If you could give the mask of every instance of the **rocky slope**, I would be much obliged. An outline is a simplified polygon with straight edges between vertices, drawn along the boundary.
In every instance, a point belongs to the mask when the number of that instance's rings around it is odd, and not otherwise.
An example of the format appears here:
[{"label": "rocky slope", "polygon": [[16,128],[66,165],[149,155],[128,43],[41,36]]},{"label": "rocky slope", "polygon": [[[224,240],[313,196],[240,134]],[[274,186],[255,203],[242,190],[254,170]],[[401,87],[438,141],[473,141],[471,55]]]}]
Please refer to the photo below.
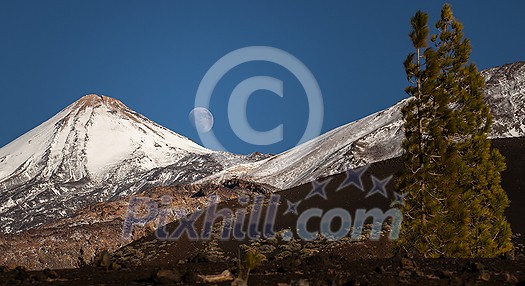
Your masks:
[{"label": "rocky slope", "polygon": [[[401,145],[404,138],[401,109],[406,99],[391,107],[373,114],[330,131],[310,141],[270,158],[257,162],[235,166],[203,180],[219,180],[234,177],[260,182],[264,182],[282,189],[293,187],[316,179],[321,177],[343,172],[348,169],[396,157],[402,154]],[[486,80],[485,98],[494,117],[494,123],[490,138],[505,138],[525,136],[525,62],[519,62],[485,70],[481,72]]]},{"label": "rocky slope", "polygon": [[[166,223],[173,221],[182,216],[207,207],[211,195],[216,196],[218,202],[234,199],[242,195],[264,194],[273,192],[277,189],[270,186],[235,180],[229,180],[220,185],[209,184],[160,187],[156,187],[132,196],[127,196],[108,202],[101,202],[78,211],[73,216],[54,221],[16,234],[0,234],[0,266],[4,265],[9,267],[20,266],[33,270],[48,268],[56,269],[75,268],[92,262],[95,255],[104,251],[112,252],[125,245],[144,236],[155,229],[157,221],[153,221],[142,227],[134,227],[131,238],[122,238],[123,226],[131,197],[145,197],[153,199],[161,207],[170,211]],[[169,205],[161,204],[161,197],[167,195],[172,199]]]}]

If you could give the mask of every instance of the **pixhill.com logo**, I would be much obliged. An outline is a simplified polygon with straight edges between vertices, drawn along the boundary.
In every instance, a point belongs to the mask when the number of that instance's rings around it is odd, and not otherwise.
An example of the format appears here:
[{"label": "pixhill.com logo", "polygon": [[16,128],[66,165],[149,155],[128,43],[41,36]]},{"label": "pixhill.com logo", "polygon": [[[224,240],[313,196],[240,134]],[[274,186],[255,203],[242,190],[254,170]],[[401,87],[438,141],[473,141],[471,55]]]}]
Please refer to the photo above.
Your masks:
[{"label": "pixhill.com logo", "polygon": [[[356,239],[361,236],[365,222],[372,222],[370,239],[379,239],[384,222],[392,219],[389,239],[397,239],[402,218],[401,211],[394,206],[403,203],[404,195],[394,192],[392,204],[385,204],[391,208],[372,207],[354,208],[355,212],[350,212],[348,208],[338,207],[320,208],[319,205],[336,206],[342,192],[359,189],[366,200],[375,201],[378,196],[385,200],[390,200],[386,187],[392,177],[380,179],[370,175],[373,186],[369,190],[365,190],[362,179],[368,167],[364,167],[354,170],[348,170],[344,181],[331,192],[326,191],[331,179],[312,182],[310,191],[301,199],[292,201],[283,198],[278,194],[249,196],[245,195],[238,197],[235,207],[222,205],[219,209],[219,197],[211,196],[206,208],[189,214],[179,207],[172,207],[172,198],[165,196],[161,198],[160,205],[155,200],[145,197],[135,197],[130,200],[127,216],[124,223],[123,238],[131,237],[134,227],[141,226],[155,222],[158,240],[177,240],[186,235],[191,240],[210,239],[218,222],[222,220],[222,226],[218,233],[222,240],[234,239],[238,240],[266,238],[274,238],[278,227],[282,221],[292,222],[287,229],[281,229],[277,232],[286,240],[296,236],[304,240],[312,240],[321,237],[331,240],[337,240],[347,236]],[[213,114],[208,110],[214,89],[224,75],[237,66],[250,62],[266,62],[281,66],[297,78],[305,92],[308,103],[308,123],[298,145],[320,135],[324,113],[322,93],[313,74],[298,58],[287,52],[273,47],[263,46],[252,46],[235,50],[225,55],[212,65],[200,82],[195,99],[195,107],[190,113],[190,120],[196,127],[200,138],[204,146],[215,150],[226,150],[213,131]],[[284,136],[282,124],[269,131],[259,131],[252,128],[247,118],[247,103],[251,95],[258,90],[270,91],[280,97],[284,97],[282,80],[268,76],[255,76],[244,80],[235,87],[228,98],[228,113],[229,124],[235,135],[246,143],[260,146],[273,144],[282,141]],[[178,220],[178,226],[171,232],[165,225],[174,218]],[[354,199],[356,194],[347,194],[343,200]]]},{"label": "pixhill.com logo", "polygon": [[[312,182],[310,190],[303,199],[296,201],[282,200],[280,194],[258,195],[251,197],[246,195],[240,196],[237,200],[236,208],[225,206],[220,207],[218,196],[211,196],[207,207],[186,216],[178,208],[170,209],[171,199],[168,195],[161,198],[161,207],[153,199],[146,197],[135,197],[130,200],[127,216],[124,223],[123,238],[130,238],[134,227],[143,226],[153,221],[156,226],[156,237],[161,240],[178,240],[185,236],[191,240],[210,240],[213,233],[218,233],[221,240],[256,240],[262,238],[275,238],[279,232],[283,240],[288,240],[294,237],[307,241],[323,238],[333,241],[348,237],[355,240],[360,239],[367,220],[372,224],[369,235],[370,240],[378,240],[386,222],[390,223],[390,232],[388,238],[392,240],[398,239],[402,220],[402,212],[395,206],[404,205],[404,195],[393,191],[393,199],[389,195],[385,187],[391,181],[392,176],[382,179],[369,175],[373,186],[369,189],[365,189],[362,179],[368,166],[357,169],[347,170],[345,180],[331,192],[326,189],[332,179]],[[318,207],[302,208],[300,204],[307,203],[310,199],[317,203],[321,200],[327,205],[332,205],[329,201],[331,196],[339,192],[350,192],[359,189],[367,200],[374,197],[389,201],[390,208],[385,211],[378,207],[368,208],[356,208],[352,215],[347,209],[339,207],[324,209]],[[277,229],[276,222],[282,220],[285,216],[296,216],[295,223],[292,228],[282,229]],[[169,214],[178,214],[178,223],[172,231],[168,231],[167,224]],[[334,230],[334,221],[338,221],[337,226]],[[352,195],[348,194],[347,198],[351,199]]]}]

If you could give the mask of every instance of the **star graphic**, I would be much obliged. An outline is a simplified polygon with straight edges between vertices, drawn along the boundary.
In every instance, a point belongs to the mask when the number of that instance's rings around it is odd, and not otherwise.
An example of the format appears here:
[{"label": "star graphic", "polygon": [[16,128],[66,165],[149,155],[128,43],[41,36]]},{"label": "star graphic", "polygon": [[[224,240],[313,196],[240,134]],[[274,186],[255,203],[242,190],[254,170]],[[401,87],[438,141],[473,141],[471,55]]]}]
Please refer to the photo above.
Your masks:
[{"label": "star graphic", "polygon": [[300,200],[294,203],[288,200],[287,199],[287,204],[288,206],[286,210],[283,214],[284,215],[289,214],[287,213],[292,213],[296,215],[298,215],[297,207],[302,201]]},{"label": "star graphic", "polygon": [[331,180],[331,178],[322,182],[314,181],[312,181],[312,184],[313,188],[306,197],[305,199],[308,199],[314,196],[314,195],[318,195],[325,199],[326,201],[327,197],[325,189],[328,184]]},{"label": "star graphic", "polygon": [[287,242],[291,240],[293,237],[293,233],[292,231],[288,229],[289,230],[285,230],[282,234],[281,233],[283,241],[287,241]]},{"label": "star graphic", "polygon": [[394,201],[389,205],[392,206],[393,206],[397,204],[404,206],[405,206],[404,198],[408,195],[408,192],[403,193],[399,193],[394,191],[394,195],[395,197]]},{"label": "star graphic", "polygon": [[242,205],[244,205],[248,203],[250,199],[250,197],[246,195],[243,195],[238,198],[238,202]]},{"label": "star graphic", "polygon": [[371,190],[369,191],[365,197],[366,198],[375,194],[378,193],[382,195],[386,198],[388,198],[388,195],[386,190],[386,186],[392,178],[392,176],[390,176],[382,180],[380,180],[374,176],[372,175],[371,174],[372,183],[373,181],[373,186]]},{"label": "star graphic", "polygon": [[346,171],[346,178],[341,184],[336,191],[342,190],[343,189],[351,185],[353,185],[360,189],[361,191],[365,191],[363,185],[362,180],[362,176],[366,171],[369,167],[369,165],[366,165],[356,169],[350,169]]},{"label": "star graphic", "polygon": [[214,204],[218,204],[220,201],[220,197],[218,195],[214,194],[210,196],[209,197],[209,203],[210,205]]}]

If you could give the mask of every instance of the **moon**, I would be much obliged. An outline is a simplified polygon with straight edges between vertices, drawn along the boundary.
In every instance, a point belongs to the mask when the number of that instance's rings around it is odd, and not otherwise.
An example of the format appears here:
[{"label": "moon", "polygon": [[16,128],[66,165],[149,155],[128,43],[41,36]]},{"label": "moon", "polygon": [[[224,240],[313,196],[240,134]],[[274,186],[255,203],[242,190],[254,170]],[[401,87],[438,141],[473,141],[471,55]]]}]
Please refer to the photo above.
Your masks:
[{"label": "moon", "polygon": [[211,130],[213,126],[214,122],[214,118],[212,113],[207,109],[203,107],[197,107],[193,109],[192,109],[189,114],[189,120],[192,125],[196,128],[198,132],[207,132]]}]

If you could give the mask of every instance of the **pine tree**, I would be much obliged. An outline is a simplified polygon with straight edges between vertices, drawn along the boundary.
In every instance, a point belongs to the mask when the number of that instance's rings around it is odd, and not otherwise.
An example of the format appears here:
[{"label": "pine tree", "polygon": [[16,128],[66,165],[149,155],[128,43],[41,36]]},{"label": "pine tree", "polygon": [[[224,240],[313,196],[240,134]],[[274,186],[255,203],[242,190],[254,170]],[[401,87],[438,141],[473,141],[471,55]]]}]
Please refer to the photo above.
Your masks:
[{"label": "pine tree", "polygon": [[[439,63],[436,51],[428,47],[428,41],[429,29],[427,23],[429,16],[419,10],[411,20],[411,24],[413,29],[409,35],[412,41],[415,51],[408,56],[404,63],[408,80],[413,84],[404,90],[412,97],[402,109],[406,141],[402,142],[404,151],[403,158],[405,172],[400,179],[399,186],[404,193],[409,193],[405,201],[404,212],[405,216],[402,228],[401,246],[407,249],[415,249],[427,256],[433,257],[441,255],[441,251],[457,231],[448,225],[443,207],[444,197],[442,186],[448,188],[453,185],[454,177],[442,175],[447,169],[437,161],[452,156],[445,156],[445,153],[450,152],[450,146],[442,135],[445,114],[449,113],[447,97],[437,96],[435,92],[438,88]],[[461,227],[457,224],[455,228]]]},{"label": "pine tree", "polygon": [[491,143],[487,136],[491,129],[492,119],[489,108],[484,101],[482,91],[484,84],[484,80],[474,64],[468,64],[471,48],[470,42],[463,37],[463,25],[454,18],[450,5],[444,4],[440,20],[436,23],[436,27],[440,32],[439,36],[433,36],[432,40],[436,45],[441,64],[439,80],[442,87],[441,92],[447,95],[453,104],[452,117],[454,127],[449,135],[449,140],[453,140],[458,153],[457,171],[460,175],[458,179],[458,189],[462,191],[462,205],[469,209],[470,214],[467,220],[469,224],[468,241],[470,256],[481,257],[492,257],[506,252],[512,249],[511,238],[512,233],[509,225],[504,216],[504,210],[509,206],[509,200],[501,185],[501,173],[505,168],[505,161],[502,155],[495,149],[491,150]]},{"label": "pine tree", "polygon": [[503,211],[509,205],[508,198],[500,185],[501,173],[505,168],[504,159],[496,150],[491,150],[487,136],[492,122],[489,110],[483,99],[482,89],[484,82],[476,67],[468,62],[471,49],[469,41],[463,38],[461,23],[453,18],[450,5],[446,4],[442,8],[441,19],[435,24],[440,34],[429,37],[436,48],[428,48],[429,28],[427,24],[428,15],[419,10],[411,20],[412,30],[410,36],[415,52],[408,55],[404,63],[410,86],[405,90],[411,97],[402,110],[406,138],[403,144],[404,172],[397,183],[401,191],[408,194],[403,208],[404,218],[401,237],[398,246],[407,250],[416,250],[428,257],[491,257],[510,250],[510,228],[503,215]]}]

